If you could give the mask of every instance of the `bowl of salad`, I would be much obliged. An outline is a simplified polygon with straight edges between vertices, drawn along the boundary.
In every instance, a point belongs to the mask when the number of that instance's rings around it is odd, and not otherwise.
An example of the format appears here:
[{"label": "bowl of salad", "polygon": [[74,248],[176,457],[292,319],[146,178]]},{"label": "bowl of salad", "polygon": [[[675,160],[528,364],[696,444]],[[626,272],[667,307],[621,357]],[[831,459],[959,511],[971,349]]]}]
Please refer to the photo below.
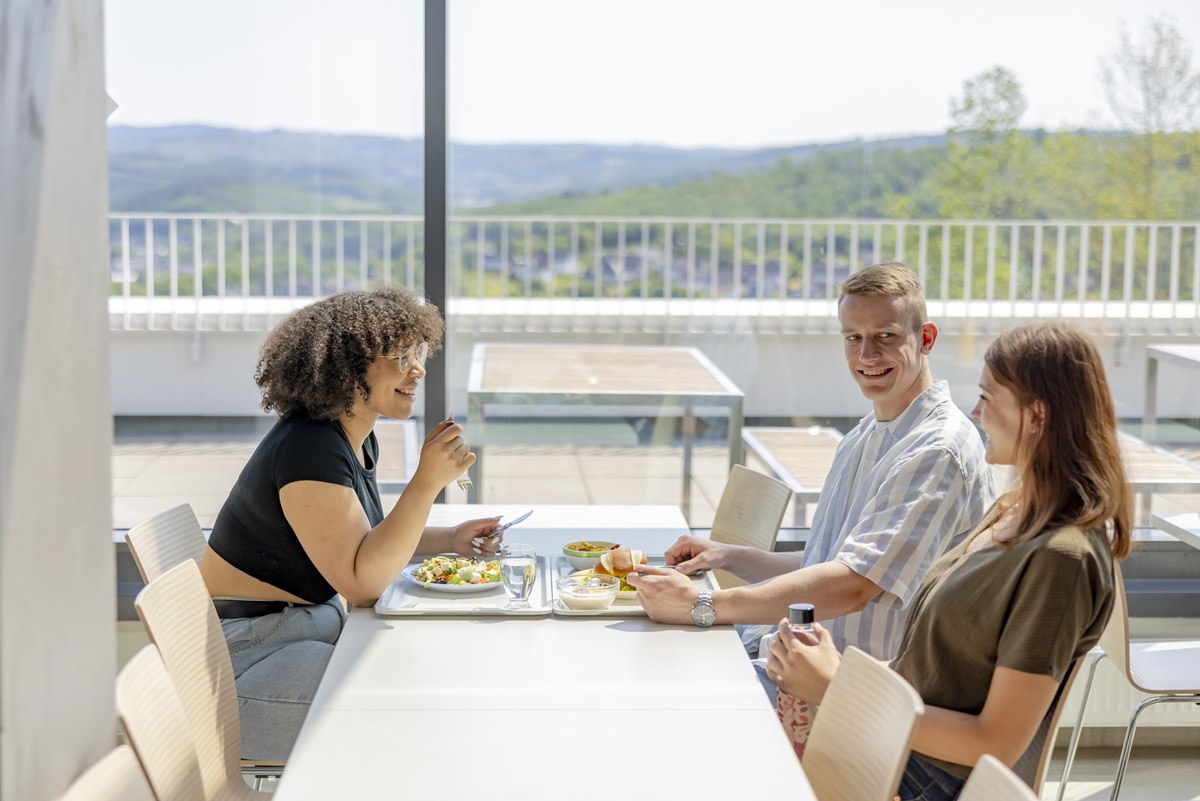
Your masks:
[{"label": "bowl of salad", "polygon": [[577,570],[586,570],[592,568],[599,557],[602,553],[619,547],[618,543],[595,540],[589,541],[576,541],[564,545],[562,551],[565,559]]}]

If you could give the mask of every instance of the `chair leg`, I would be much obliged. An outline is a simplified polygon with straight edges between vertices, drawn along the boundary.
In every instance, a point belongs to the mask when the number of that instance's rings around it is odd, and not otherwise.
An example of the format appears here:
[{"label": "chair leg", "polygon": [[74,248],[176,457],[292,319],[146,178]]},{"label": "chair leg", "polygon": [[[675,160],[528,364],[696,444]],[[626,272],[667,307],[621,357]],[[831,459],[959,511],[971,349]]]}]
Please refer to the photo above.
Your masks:
[{"label": "chair leg", "polygon": [[1065,791],[1073,764],[1082,730],[1085,712],[1096,669],[1100,662],[1108,656],[1101,650],[1096,649],[1088,653],[1086,657],[1089,661],[1089,672],[1079,704],[1079,710],[1068,747],[1058,790],[1056,796],[1056,801],[1063,801]]},{"label": "chair leg", "polygon": [[1142,701],[1135,707],[1127,730],[1118,764],[1118,768],[1110,798],[1110,801],[1117,801],[1124,774],[1130,754],[1138,717],[1145,708],[1160,703],[1174,701],[1194,701],[1194,697],[1153,696]]}]

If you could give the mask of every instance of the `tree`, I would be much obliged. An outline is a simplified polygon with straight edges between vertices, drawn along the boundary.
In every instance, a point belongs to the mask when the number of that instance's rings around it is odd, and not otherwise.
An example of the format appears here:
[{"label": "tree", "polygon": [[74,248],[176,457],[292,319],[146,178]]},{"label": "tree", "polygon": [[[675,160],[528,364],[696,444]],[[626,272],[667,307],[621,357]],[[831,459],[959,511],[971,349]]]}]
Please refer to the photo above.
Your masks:
[{"label": "tree", "polygon": [[953,122],[949,130],[946,158],[936,171],[934,192],[941,215],[949,217],[1015,218],[1027,213],[1022,186],[1022,174],[1031,144],[1018,126],[1028,104],[1014,72],[999,66],[964,81],[962,97],[950,100],[950,110]]},{"label": "tree", "polygon": [[1165,166],[1185,161],[1196,163],[1200,156],[1200,146],[1195,135],[1183,135],[1200,123],[1200,73],[1192,69],[1191,48],[1169,16],[1150,17],[1141,41],[1135,41],[1125,26],[1121,27],[1118,45],[1111,55],[1101,59],[1100,71],[1111,113],[1119,126],[1131,132],[1132,158],[1123,165],[1124,181],[1130,188],[1130,207],[1125,210],[1129,216],[1151,218],[1163,213],[1159,193],[1160,173]]}]

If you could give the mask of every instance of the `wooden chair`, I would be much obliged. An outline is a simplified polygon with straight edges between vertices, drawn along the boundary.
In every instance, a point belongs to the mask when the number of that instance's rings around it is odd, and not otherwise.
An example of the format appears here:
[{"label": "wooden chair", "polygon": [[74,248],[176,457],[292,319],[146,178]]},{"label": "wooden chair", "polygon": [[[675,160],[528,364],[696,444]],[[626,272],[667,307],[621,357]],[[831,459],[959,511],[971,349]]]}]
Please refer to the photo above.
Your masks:
[{"label": "wooden chair", "polygon": [[1075,680],[1080,672],[1083,660],[1078,659],[1072,663],[1063,679],[1050,714],[1049,724],[1045,734],[1045,738],[1041,745],[1039,756],[1030,784],[1034,792],[1040,794],[1052,756],[1058,731],[1061,715]]},{"label": "wooden chair", "polygon": [[[711,530],[711,539],[717,542],[755,547],[768,551],[773,549],[783,517],[792,493],[789,487],[779,480],[736,464],[731,471],[717,508]],[[716,570],[715,577],[722,588],[740,586],[747,583],[726,571]]]},{"label": "wooden chair", "polygon": [[190,559],[199,563],[204,553],[207,544],[201,527],[190,505],[184,504],[161,513],[129,529],[126,535],[126,543],[144,582],[148,583],[180,563]]},{"label": "wooden chair", "polygon": [[[1093,656],[1084,695],[1081,699],[1076,731],[1081,726],[1095,668],[1104,657],[1110,658],[1135,689],[1151,695],[1134,706],[1124,740],[1111,795],[1112,801],[1118,798],[1125,770],[1129,759],[1138,719],[1144,709],[1160,703],[1200,703],[1200,640],[1130,640],[1127,599],[1120,565],[1114,564],[1115,590],[1112,614],[1098,645],[1104,654]],[[1073,735],[1066,757],[1059,798],[1066,786],[1079,737]]]},{"label": "wooden chair", "polygon": [[802,764],[819,801],[890,801],[899,783],[909,752],[915,725],[924,712],[924,705],[918,694],[900,675],[855,647],[849,647],[824,697],[807,744]]},{"label": "wooden chair", "polygon": [[135,599],[135,607],[152,641],[157,647],[178,694],[192,731],[207,799],[230,798],[258,799],[262,797],[243,781],[243,772],[256,776],[279,775],[282,763],[265,764],[242,761],[237,693],[230,656],[220,623],[196,563],[188,560],[171,569],[147,585]]},{"label": "wooden chair", "polygon": [[134,751],[128,745],[120,745],[106,755],[77,778],[58,801],[157,801]]},{"label": "wooden chair", "polygon": [[1039,796],[1018,776],[998,759],[991,755],[985,754],[978,761],[972,771],[959,797],[959,801],[1039,801]]},{"label": "wooden chair", "polygon": [[149,644],[131,658],[118,675],[116,682],[116,709],[122,726],[158,801],[206,801],[204,787],[196,752],[188,726],[187,716],[155,646]]}]

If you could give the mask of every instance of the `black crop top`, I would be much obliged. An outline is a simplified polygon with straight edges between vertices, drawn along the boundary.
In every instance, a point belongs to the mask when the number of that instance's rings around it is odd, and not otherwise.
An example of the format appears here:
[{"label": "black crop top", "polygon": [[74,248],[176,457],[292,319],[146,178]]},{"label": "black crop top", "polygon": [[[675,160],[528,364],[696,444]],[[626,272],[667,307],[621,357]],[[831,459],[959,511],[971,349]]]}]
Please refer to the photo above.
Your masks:
[{"label": "black crop top", "polygon": [[294,416],[279,420],[262,440],[247,463],[216,518],[209,541],[210,547],[227,562],[253,577],[313,603],[323,603],[337,593],[311,561],[285,517],[279,498],[279,489],[295,481],[318,481],[350,487],[355,491],[372,526],[379,524],[384,517],[375,475],[379,444],[373,431],[362,446],[367,467],[361,466],[351,445],[339,424]]}]

